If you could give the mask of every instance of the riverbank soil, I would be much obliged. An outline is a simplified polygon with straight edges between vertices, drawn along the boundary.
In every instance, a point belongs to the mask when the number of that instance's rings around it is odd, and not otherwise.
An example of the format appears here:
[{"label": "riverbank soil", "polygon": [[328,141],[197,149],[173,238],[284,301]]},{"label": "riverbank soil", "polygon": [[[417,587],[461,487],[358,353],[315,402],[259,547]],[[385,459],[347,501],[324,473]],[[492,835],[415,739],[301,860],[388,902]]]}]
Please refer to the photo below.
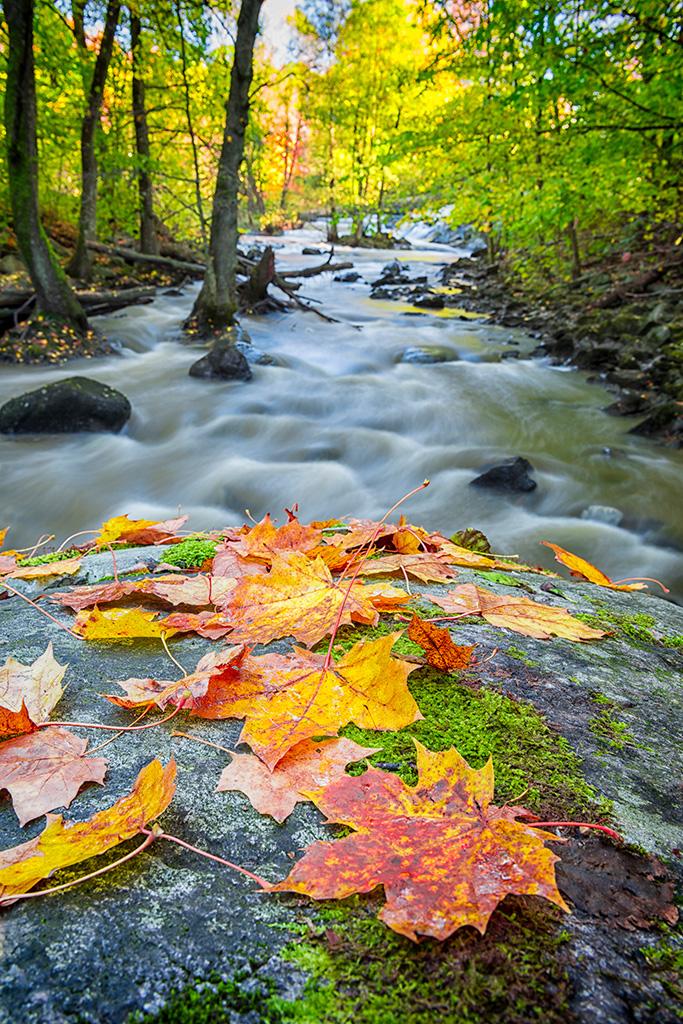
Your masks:
[{"label": "riverbank soil", "polygon": [[638,415],[644,418],[631,432],[656,438],[673,447],[683,446],[683,242],[665,233],[654,242],[635,244],[630,252],[622,247],[589,265],[571,281],[523,279],[505,259],[492,265],[482,251],[473,258],[457,260],[443,271],[443,284],[463,289],[456,299],[464,308],[488,312],[495,323],[524,329],[539,339],[538,354],[549,354],[555,362],[570,364],[595,375],[615,397],[605,410],[612,415]]},{"label": "riverbank soil", "polygon": [[[161,839],[133,860],[96,879],[47,899],[26,900],[3,909],[0,919],[0,1021],[4,1024],[257,1024],[434,1024],[526,1024],[537,1019],[558,1024],[673,1024],[680,1019],[682,939],[674,890],[683,878],[680,784],[683,771],[682,611],[677,605],[652,597],[520,571],[499,574],[458,568],[458,581],[566,609],[605,635],[588,643],[534,639],[469,617],[449,623],[456,644],[476,644],[476,663],[448,674],[425,665],[422,649],[402,634],[394,653],[415,661],[408,685],[423,718],[398,732],[344,728],[343,735],[377,750],[370,762],[413,786],[416,780],[415,739],[433,751],[456,747],[475,769],[493,758],[497,804],[522,804],[546,821],[607,822],[625,837],[622,845],[597,832],[557,828],[558,882],[571,911],[566,913],[535,896],[504,898],[483,936],[467,926],[442,943],[429,938],[415,944],[378,921],[382,891],[337,902],[263,893],[250,879]],[[128,791],[140,768],[155,757],[178,764],[177,794],[161,820],[164,830],[273,881],[284,877],[312,841],[341,836],[310,803],[299,803],[283,825],[256,812],[242,792],[216,792],[217,778],[239,740],[240,721],[210,721],[180,713],[172,722],[121,736],[101,753],[109,762],[106,785],[86,788],[64,816],[82,821]],[[68,666],[59,718],[121,726],[132,716],[99,697],[122,679],[177,676],[159,640],[81,641],[8,591],[0,602],[0,653],[29,665],[52,643],[57,661]],[[186,572],[206,565],[214,545],[189,541],[178,555],[165,546],[118,550],[84,557],[78,575],[53,581],[13,580],[12,585],[68,623],[69,615],[46,597],[76,585],[145,576],[166,559]],[[385,612],[376,627],[344,626],[337,636],[336,657],[357,642],[407,629],[404,619]],[[39,834],[42,819],[20,829],[9,800],[0,805],[0,846],[6,850]],[[173,657],[189,672],[216,644],[192,634],[171,640]],[[134,849],[139,836],[97,859],[53,875],[48,886],[69,881]],[[411,607],[423,616],[440,613],[426,595],[443,596],[446,584],[411,584]],[[263,645],[259,653],[285,653],[292,645],[285,640]],[[181,732],[219,747],[191,742]]]}]

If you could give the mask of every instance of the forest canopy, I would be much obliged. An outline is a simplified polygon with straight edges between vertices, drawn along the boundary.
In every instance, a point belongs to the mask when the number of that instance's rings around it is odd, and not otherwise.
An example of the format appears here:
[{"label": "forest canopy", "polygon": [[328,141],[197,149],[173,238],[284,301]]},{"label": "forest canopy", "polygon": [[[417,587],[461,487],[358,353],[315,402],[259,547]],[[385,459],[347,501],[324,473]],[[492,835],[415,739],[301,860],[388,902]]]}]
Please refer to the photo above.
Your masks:
[{"label": "forest canopy", "polygon": [[[519,270],[576,276],[594,254],[616,245],[625,248],[648,232],[673,229],[681,214],[683,20],[679,4],[660,0],[551,0],[545,3],[511,0],[302,0],[293,16],[286,60],[276,60],[267,34],[257,38],[240,188],[240,226],[273,231],[296,223],[301,214],[328,214],[332,241],[341,229],[357,238],[384,232],[405,215],[429,219],[445,208],[453,224],[470,223],[486,235],[491,253],[505,247]],[[158,235],[184,238],[208,248],[215,176],[222,144],[238,5],[180,0],[130,4],[38,0],[33,17],[41,212],[46,226],[78,225],[83,216],[81,149],[85,122],[92,132],[96,165],[96,233],[100,238],[143,237],[143,248],[154,251]],[[6,236],[12,223],[7,177],[0,183],[0,227]],[[0,34],[0,91],[5,91],[8,49],[6,22]],[[76,251],[69,272],[83,274],[85,264]]]}]

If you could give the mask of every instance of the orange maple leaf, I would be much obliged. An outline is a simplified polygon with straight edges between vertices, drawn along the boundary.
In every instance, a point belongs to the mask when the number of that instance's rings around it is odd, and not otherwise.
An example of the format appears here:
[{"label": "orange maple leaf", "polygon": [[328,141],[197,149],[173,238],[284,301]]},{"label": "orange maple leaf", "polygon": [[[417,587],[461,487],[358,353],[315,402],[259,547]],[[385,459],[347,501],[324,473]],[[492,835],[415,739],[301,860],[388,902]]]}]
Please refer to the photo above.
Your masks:
[{"label": "orange maple leaf", "polygon": [[245,794],[259,813],[273,817],[278,823],[282,823],[294,809],[296,803],[309,800],[305,792],[323,787],[344,776],[347,765],[376,753],[379,748],[364,747],[349,739],[335,738],[319,741],[306,740],[298,744],[287,753],[272,771],[258,758],[251,754],[231,753],[232,761],[222,772],[216,791],[236,790]]},{"label": "orange maple leaf", "polygon": [[17,710],[10,709],[0,706],[0,738],[7,737],[12,737],[34,732],[37,728],[37,724],[33,722],[26,707],[26,703],[22,700],[21,707]]},{"label": "orange maple leaf", "polygon": [[9,575],[9,578],[29,580],[61,575],[73,575],[77,573],[81,566],[81,558],[72,558],[33,566],[22,567],[20,563],[17,566]]},{"label": "orange maple leaf", "polygon": [[491,624],[539,639],[549,639],[554,636],[578,642],[598,639],[605,636],[605,632],[594,628],[570,615],[565,609],[537,603],[525,597],[498,595],[472,584],[463,584],[449,591],[444,596],[429,594],[425,596],[448,613],[480,615]]},{"label": "orange maple leaf", "polygon": [[0,743],[0,790],[5,789],[10,793],[21,826],[57,807],[68,807],[83,785],[89,782],[103,783],[107,762],[101,758],[86,757],[87,741],[62,728],[51,728]]},{"label": "orange maple leaf", "polygon": [[347,776],[325,788],[308,794],[329,820],[355,829],[354,834],[335,841],[313,843],[285,880],[271,887],[273,891],[294,891],[320,899],[340,899],[384,885],[386,902],[379,916],[390,928],[416,941],[418,933],[442,940],[467,924],[484,933],[493,910],[507,894],[539,895],[568,910],[556,884],[554,865],[559,858],[543,844],[558,837],[515,820],[525,809],[492,805],[494,777],[491,759],[481,770],[473,770],[455,749],[433,754],[417,742],[418,783],[408,787],[397,775],[372,768],[358,778]]},{"label": "orange maple leaf", "polygon": [[213,691],[193,713],[204,718],[246,718],[241,738],[272,770],[291,748],[306,739],[335,735],[339,728],[351,722],[364,729],[396,730],[423,718],[406,684],[408,674],[417,667],[391,656],[391,650],[400,633],[393,633],[370,642],[359,642],[338,661],[326,665],[325,657],[297,647],[291,656],[276,654],[246,657],[235,675],[223,683],[219,674],[212,678]]},{"label": "orange maple leaf", "polygon": [[270,564],[273,554],[294,551],[307,554],[320,544],[323,536],[321,529],[311,526],[302,525],[296,517],[290,513],[289,521],[277,529],[268,514],[258,523],[231,545],[235,552],[242,557],[254,559]]},{"label": "orange maple leaf", "polygon": [[0,852],[0,906],[12,902],[7,897],[26,892],[58,870],[86,860],[108,850],[122,842],[135,836],[166,809],[174,794],[176,768],[173,760],[164,768],[157,758],[141,769],[130,793],[84,822],[65,823],[61,815],[48,815],[46,827],[39,836],[21,845]]},{"label": "orange maple leaf", "polygon": [[[126,692],[125,697],[115,694],[100,694],[118,706],[128,709],[158,706],[162,711],[169,705],[195,710],[205,708],[213,709],[224,688],[236,680],[236,673],[250,649],[237,646],[209,653],[200,659],[194,672],[174,681],[145,678],[130,678],[117,684]],[[215,692],[211,684],[215,678],[220,688],[219,693]]]},{"label": "orange maple leaf", "polygon": [[589,562],[578,556],[548,541],[540,541],[543,545],[553,550],[556,560],[570,569],[570,574],[574,577],[608,588],[621,591],[633,591],[647,589],[646,582],[615,583],[605,574]]},{"label": "orange maple leaf", "polygon": [[245,577],[239,580],[224,606],[234,624],[231,639],[242,642],[266,643],[273,639],[292,636],[311,647],[331,632],[341,611],[340,625],[354,621],[374,625],[379,621],[379,611],[405,604],[410,596],[388,585],[367,587],[360,583],[335,582],[322,559],[312,560],[296,551],[283,555],[274,555],[269,575]]},{"label": "orange maple leaf", "polygon": [[448,629],[440,628],[429,622],[414,615],[408,627],[408,638],[423,648],[428,664],[442,672],[460,671],[466,669],[470,663],[474,645],[455,645]]}]

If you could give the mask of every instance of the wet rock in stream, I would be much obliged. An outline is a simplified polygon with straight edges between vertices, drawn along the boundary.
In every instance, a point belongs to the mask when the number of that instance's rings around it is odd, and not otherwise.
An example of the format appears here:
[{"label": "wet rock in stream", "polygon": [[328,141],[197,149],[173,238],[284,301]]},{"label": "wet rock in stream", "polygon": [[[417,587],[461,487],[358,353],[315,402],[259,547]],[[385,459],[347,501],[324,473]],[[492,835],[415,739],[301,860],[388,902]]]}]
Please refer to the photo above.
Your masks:
[{"label": "wet rock in stream", "polygon": [[113,388],[86,377],[75,376],[45,386],[11,399],[0,408],[0,433],[9,434],[38,433],[119,432],[130,418],[131,406],[125,395]]}]

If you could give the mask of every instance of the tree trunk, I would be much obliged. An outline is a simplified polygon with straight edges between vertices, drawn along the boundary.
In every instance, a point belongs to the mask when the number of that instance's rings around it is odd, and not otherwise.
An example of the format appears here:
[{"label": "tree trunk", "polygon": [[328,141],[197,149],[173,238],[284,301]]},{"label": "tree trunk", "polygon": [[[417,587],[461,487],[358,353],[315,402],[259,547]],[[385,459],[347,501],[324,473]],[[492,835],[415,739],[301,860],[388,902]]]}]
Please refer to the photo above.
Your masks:
[{"label": "tree trunk", "polygon": [[67,270],[71,276],[87,280],[91,273],[91,259],[86,243],[96,238],[96,217],[98,172],[95,142],[96,129],[99,124],[106,77],[111,59],[120,10],[120,4],[114,0],[109,0],[100,47],[95,63],[86,101],[86,108],[81,127],[81,196],[77,246]]},{"label": "tree trunk", "polygon": [[236,275],[237,262],[239,170],[244,151],[245,132],[248,122],[254,46],[258,30],[258,19],[263,0],[242,0],[238,21],[223,141],[214,196],[208,264],[203,286],[195,304],[193,315],[206,327],[221,328],[232,324],[238,303]]},{"label": "tree trunk", "polygon": [[5,95],[5,121],[9,190],[16,238],[36,292],[38,309],[44,314],[68,322],[78,331],[87,329],[87,320],[84,312],[70,288],[65,275],[54,254],[40,221],[38,198],[38,161],[36,137],[36,99],[33,48],[33,0],[4,0],[4,13],[9,35]]},{"label": "tree trunk", "polygon": [[130,18],[132,69],[132,106],[136,140],[140,227],[140,252],[152,255],[158,255],[159,249],[154,217],[153,186],[149,168],[151,159],[144,82],[140,74],[140,51],[141,19],[131,11]]}]

